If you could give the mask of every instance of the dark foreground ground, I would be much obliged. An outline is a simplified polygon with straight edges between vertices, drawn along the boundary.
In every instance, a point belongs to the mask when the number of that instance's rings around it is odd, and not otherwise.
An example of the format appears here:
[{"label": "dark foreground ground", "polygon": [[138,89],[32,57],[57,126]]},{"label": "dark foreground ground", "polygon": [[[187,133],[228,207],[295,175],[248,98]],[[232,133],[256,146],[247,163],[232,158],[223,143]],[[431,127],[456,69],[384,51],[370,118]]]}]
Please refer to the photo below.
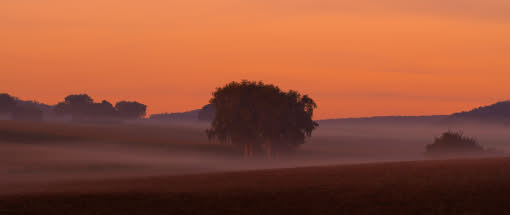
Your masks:
[{"label": "dark foreground ground", "polygon": [[48,184],[13,185],[3,187],[0,197],[0,214],[149,214],[510,214],[510,158],[489,158],[485,159],[475,159],[384,163],[251,171],[179,176],[157,177],[138,179],[110,179],[106,180],[63,182]]}]

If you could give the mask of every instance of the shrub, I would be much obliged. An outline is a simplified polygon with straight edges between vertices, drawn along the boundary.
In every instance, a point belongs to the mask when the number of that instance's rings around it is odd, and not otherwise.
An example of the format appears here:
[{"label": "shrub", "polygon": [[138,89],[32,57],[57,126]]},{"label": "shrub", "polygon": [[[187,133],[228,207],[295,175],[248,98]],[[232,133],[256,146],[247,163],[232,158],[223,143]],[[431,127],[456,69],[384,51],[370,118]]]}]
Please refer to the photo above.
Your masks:
[{"label": "shrub", "polygon": [[443,133],[440,137],[436,137],[434,143],[426,146],[427,153],[453,153],[480,152],[484,151],[483,147],[479,145],[477,141],[473,138],[463,136],[463,132],[454,132],[450,131]]}]

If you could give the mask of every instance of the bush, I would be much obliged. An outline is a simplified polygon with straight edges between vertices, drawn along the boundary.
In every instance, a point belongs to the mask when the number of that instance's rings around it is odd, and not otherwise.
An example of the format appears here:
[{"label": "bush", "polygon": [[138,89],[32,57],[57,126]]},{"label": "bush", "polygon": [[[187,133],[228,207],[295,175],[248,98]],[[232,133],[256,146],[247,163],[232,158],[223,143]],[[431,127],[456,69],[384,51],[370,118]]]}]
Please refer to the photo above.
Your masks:
[{"label": "bush", "polygon": [[469,153],[478,152],[482,152],[484,151],[483,147],[479,145],[477,141],[473,138],[463,136],[463,132],[455,132],[450,131],[443,133],[440,137],[436,137],[434,143],[426,146],[427,153],[462,153],[471,152]]}]

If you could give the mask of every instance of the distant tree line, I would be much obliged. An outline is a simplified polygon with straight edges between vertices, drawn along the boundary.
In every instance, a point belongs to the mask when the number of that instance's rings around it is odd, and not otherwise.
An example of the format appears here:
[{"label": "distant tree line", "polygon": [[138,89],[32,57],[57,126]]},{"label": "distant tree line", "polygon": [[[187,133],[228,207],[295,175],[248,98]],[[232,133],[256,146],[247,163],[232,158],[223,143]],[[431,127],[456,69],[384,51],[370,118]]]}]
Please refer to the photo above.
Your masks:
[{"label": "distant tree line", "polygon": [[215,111],[214,118],[211,125],[211,129],[207,130],[207,135],[211,141],[218,141],[224,143],[229,143],[244,147],[245,156],[250,157],[255,153],[260,153],[265,152],[269,159],[273,154],[278,156],[280,152],[285,152],[292,151],[305,142],[306,137],[310,137],[313,131],[319,124],[312,120],[314,109],[318,108],[315,102],[307,95],[302,95],[297,92],[292,90],[285,92],[273,85],[268,85],[261,82],[255,82],[243,81],[241,82],[232,82],[218,89],[213,93],[213,97],[210,101],[209,111]]},{"label": "distant tree line", "polygon": [[91,97],[86,94],[76,94],[65,97],[64,101],[57,104],[54,109],[57,114],[64,115],[71,115],[75,119],[106,118],[133,119],[143,118],[146,114],[147,106],[141,103],[134,101],[123,101],[117,102],[114,107],[111,103],[105,100],[99,103],[95,103]]},{"label": "distant tree line", "polygon": [[[141,103],[134,101],[121,101],[116,103],[114,107],[112,103],[105,100],[97,104],[88,94],[76,94],[65,97],[64,101],[59,103],[51,108],[54,113],[59,116],[71,116],[75,120],[106,119],[136,119],[143,118],[146,114],[147,106]],[[41,110],[44,105],[36,102],[25,102],[3,92],[0,96],[0,115],[11,115],[13,119],[32,120],[41,120],[43,116],[43,111]]]},{"label": "distant tree line", "polygon": [[12,115],[13,119],[20,120],[41,120],[43,116],[43,112],[38,108],[38,103],[34,102],[27,102],[23,103],[19,102],[17,98],[5,93],[0,93],[0,115]]}]

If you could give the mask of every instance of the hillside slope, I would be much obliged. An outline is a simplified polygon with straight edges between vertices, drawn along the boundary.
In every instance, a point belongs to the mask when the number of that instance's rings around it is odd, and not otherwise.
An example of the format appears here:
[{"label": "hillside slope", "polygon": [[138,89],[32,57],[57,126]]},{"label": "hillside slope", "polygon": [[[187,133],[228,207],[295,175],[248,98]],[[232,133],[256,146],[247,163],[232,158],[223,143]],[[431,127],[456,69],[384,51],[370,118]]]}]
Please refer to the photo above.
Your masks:
[{"label": "hillside slope", "polygon": [[[13,214],[203,214],[401,214],[505,214],[510,213],[510,201],[507,197],[510,190],[510,158],[493,158],[487,159],[428,161],[384,163],[288,169],[266,170],[146,178],[136,179],[121,179],[94,181],[77,181],[53,184],[41,184],[36,186],[14,187],[18,189],[15,195],[7,194],[0,196],[0,204],[1,212]],[[30,194],[30,189],[38,192]]]},{"label": "hillside slope", "polygon": [[450,121],[468,121],[489,122],[510,123],[510,101],[502,101],[504,102],[499,102],[491,105],[479,107],[471,110],[457,113],[451,115],[448,119]]}]

